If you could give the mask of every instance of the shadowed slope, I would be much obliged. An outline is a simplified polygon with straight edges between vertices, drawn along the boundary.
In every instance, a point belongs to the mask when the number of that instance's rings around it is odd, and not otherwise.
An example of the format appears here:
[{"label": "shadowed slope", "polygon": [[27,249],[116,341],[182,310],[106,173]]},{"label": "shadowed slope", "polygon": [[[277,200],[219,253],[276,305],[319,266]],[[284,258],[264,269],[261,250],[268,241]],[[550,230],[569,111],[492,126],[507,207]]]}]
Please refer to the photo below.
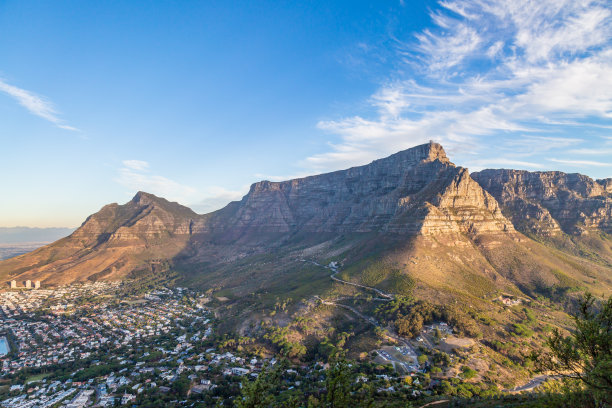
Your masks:
[{"label": "shadowed slope", "polygon": [[[348,278],[360,281],[373,261],[392,265],[377,282],[391,291],[398,290],[403,276],[416,282],[417,287],[452,293],[459,292],[477,296],[499,289],[534,293],[542,287],[592,285],[594,277],[606,285],[610,268],[605,262],[593,263],[575,252],[567,253],[532,241],[517,231],[508,217],[521,227],[521,213],[535,206],[542,214],[551,203],[584,202],[594,209],[579,221],[594,231],[606,230],[609,207],[606,184],[586,182],[579,177],[568,177],[556,195],[546,195],[552,182],[535,190],[544,192],[549,201],[534,202],[531,191],[536,183],[524,175],[514,179],[512,188],[498,181],[498,176],[484,172],[478,173],[475,181],[467,170],[451,163],[439,143],[427,143],[359,167],[282,182],[263,181],[253,184],[243,199],[213,213],[200,215],[181,205],[141,192],[125,205],[110,204],[90,217],[71,236],[31,253],[0,263],[0,275],[6,279],[40,279],[48,283],[64,283],[88,279],[119,279],[137,270],[141,276],[161,263],[177,271],[183,284],[204,287],[225,287],[240,296],[287,281],[299,281],[301,259],[339,259],[347,266]],[[566,207],[557,205],[559,212],[549,211],[546,226],[572,228]],[[508,191],[516,191],[517,205],[508,205]],[[598,221],[588,214],[604,214]],[[502,199],[502,208],[494,197]]]},{"label": "shadowed slope", "polygon": [[79,281],[90,278],[97,279],[116,279],[124,277],[135,268],[143,267],[159,259],[169,259],[183,249],[193,231],[200,227],[199,216],[187,208],[150,194],[140,192],[126,205],[110,204],[91,216],[70,236],[35,251],[0,263],[0,274],[17,280],[38,279],[51,284]]}]

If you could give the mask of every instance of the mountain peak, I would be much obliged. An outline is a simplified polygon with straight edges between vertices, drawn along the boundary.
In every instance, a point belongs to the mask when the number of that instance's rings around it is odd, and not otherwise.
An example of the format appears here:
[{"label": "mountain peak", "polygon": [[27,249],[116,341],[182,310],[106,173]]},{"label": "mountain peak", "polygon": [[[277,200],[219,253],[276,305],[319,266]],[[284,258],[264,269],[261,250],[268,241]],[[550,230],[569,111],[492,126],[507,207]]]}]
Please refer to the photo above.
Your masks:
[{"label": "mountain peak", "polygon": [[443,162],[449,162],[449,160],[444,149],[441,144],[437,143],[431,140],[427,145],[423,145],[428,147],[428,158],[433,161],[437,159]]},{"label": "mountain peak", "polygon": [[421,153],[424,160],[427,161],[433,161],[438,160],[444,163],[448,163],[450,162],[442,145],[433,141],[429,141],[431,142],[425,144],[416,146],[412,148],[406,150],[403,152],[414,150]]},{"label": "mountain peak", "polygon": [[131,201],[136,204],[141,205],[148,205],[154,202],[156,202],[160,200],[160,198],[152,194],[142,191],[138,191]]},{"label": "mountain peak", "polygon": [[373,161],[373,163],[382,162],[391,162],[400,164],[405,163],[410,163],[411,166],[420,162],[432,162],[437,160],[443,163],[451,164],[442,145],[431,140],[429,143],[424,144],[400,151],[385,158]]}]

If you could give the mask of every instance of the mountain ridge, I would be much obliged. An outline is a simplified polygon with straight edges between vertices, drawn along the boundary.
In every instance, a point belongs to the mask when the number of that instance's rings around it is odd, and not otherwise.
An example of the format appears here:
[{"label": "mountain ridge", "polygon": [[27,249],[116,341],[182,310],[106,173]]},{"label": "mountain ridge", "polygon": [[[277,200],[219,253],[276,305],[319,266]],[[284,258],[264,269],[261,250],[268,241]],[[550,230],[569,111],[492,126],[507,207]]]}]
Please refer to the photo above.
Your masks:
[{"label": "mountain ridge", "polygon": [[[430,142],[357,167],[281,182],[261,181],[253,184],[242,199],[212,213],[197,214],[187,207],[141,191],[125,205],[109,204],[91,216],[70,236],[33,252],[0,262],[0,276],[4,279],[40,279],[46,284],[61,284],[86,280],[117,280],[154,273],[162,263],[169,270],[177,271],[179,281],[192,286],[230,288],[237,296],[270,287],[301,269],[298,262],[306,255],[319,259],[341,259],[349,270],[356,271],[352,278],[361,281],[370,261],[386,259],[385,264],[399,265],[399,273],[414,281],[418,291],[457,291],[471,296],[475,279],[491,290],[503,290],[532,294],[554,285],[581,285],[585,287],[611,287],[612,247],[607,233],[611,218],[609,184],[581,176],[569,176],[559,172],[546,176],[528,172],[488,170],[471,174],[450,161],[441,145]],[[540,240],[552,235],[564,237],[567,242],[550,244]],[[381,285],[392,285],[393,271],[384,271]],[[571,211],[577,211],[585,216],[569,217]],[[597,251],[597,256],[582,256],[589,251]],[[593,231],[588,240],[579,237]],[[531,220],[523,223],[523,213]],[[597,276],[597,285],[590,276]]]}]

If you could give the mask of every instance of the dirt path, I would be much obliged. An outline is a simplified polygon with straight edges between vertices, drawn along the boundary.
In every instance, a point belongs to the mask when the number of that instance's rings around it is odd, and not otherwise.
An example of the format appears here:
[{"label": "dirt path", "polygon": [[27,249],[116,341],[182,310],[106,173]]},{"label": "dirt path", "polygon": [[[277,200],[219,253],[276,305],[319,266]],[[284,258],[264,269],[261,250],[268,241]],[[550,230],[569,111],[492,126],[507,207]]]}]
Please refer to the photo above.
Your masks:
[{"label": "dirt path", "polygon": [[344,308],[351,311],[355,314],[368,322],[373,325],[377,327],[381,327],[377,320],[370,316],[365,315],[360,312],[354,308],[350,306],[341,304],[335,302],[329,301],[324,300],[318,296],[314,296],[319,300],[320,300],[322,304],[331,305]]},{"label": "dirt path", "polygon": [[[386,293],[376,288],[366,286],[346,281],[336,277],[336,274],[339,273],[338,269],[333,267],[322,265],[314,261],[308,261],[320,267],[328,269],[332,271],[330,278],[337,282],[354,286],[373,291],[382,297],[375,300],[384,301],[389,301],[395,299],[394,295]],[[323,304],[330,305],[347,309],[376,327],[382,327],[378,321],[374,318],[366,315],[358,311],[354,307],[338,303],[334,301],[330,301],[324,300],[318,296],[314,297],[323,303]],[[387,336],[406,347],[410,347],[412,350],[412,346],[389,328],[387,328]]]}]

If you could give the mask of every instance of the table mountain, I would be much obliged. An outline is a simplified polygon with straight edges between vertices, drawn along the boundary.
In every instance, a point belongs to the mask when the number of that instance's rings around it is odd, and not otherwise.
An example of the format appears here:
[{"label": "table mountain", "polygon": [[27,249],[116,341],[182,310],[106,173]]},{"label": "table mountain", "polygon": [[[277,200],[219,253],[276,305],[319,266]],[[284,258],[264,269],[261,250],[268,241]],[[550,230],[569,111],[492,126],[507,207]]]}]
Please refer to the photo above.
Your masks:
[{"label": "table mountain", "polygon": [[[540,234],[575,233],[587,229],[605,234],[598,244],[609,245],[607,235],[610,225],[610,181],[593,181],[584,176],[495,170],[479,172],[474,179],[466,169],[452,164],[439,144],[431,142],[395,154],[366,165],[329,173],[281,182],[264,181],[253,184],[244,198],[212,213],[199,215],[185,207],[140,191],[127,205],[110,204],[91,216],[70,236],[33,252],[0,263],[0,275],[5,279],[40,279],[46,284],[102,279],[110,280],[172,271],[183,285],[224,289],[238,297],[277,287],[280,291],[304,294],[317,283],[331,285],[327,276],[307,275],[303,260],[342,261],[345,278],[398,292],[403,292],[398,282],[410,281],[423,296],[479,296],[499,290],[534,294],[543,288],[559,285],[612,286],[610,275],[612,257],[591,258],[528,238],[525,233],[532,231]],[[370,271],[377,264],[375,277]]]}]

